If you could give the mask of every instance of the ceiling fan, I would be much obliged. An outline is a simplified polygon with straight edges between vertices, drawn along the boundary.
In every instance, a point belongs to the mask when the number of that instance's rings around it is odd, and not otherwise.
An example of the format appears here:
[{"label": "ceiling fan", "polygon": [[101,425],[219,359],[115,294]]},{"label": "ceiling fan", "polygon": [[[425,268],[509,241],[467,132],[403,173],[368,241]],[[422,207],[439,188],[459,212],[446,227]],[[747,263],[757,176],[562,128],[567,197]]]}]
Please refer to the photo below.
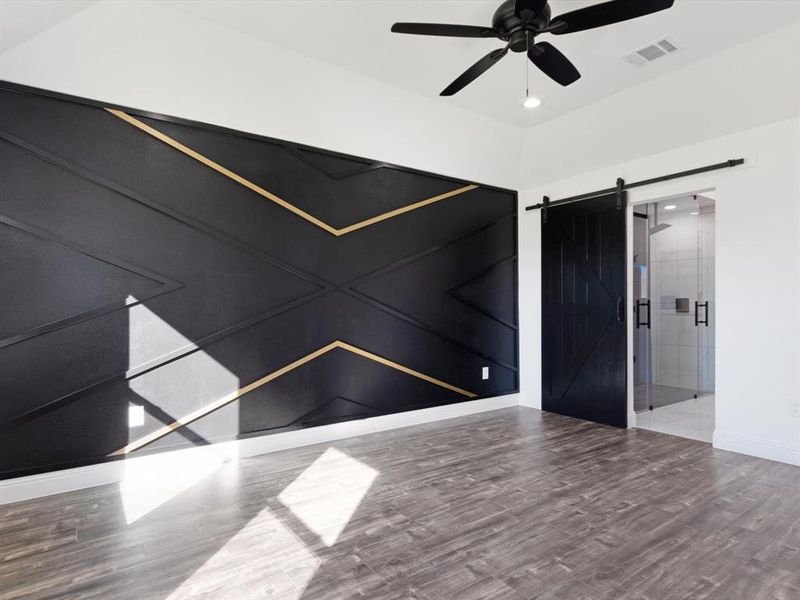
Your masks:
[{"label": "ceiling fan", "polygon": [[417,23],[395,23],[390,30],[397,33],[438,36],[475,38],[495,38],[508,42],[504,48],[493,50],[465,71],[441,92],[440,96],[451,96],[458,92],[484,73],[506,55],[509,50],[519,53],[526,52],[531,62],[552,79],[563,86],[568,86],[582,77],[575,66],[558,50],[547,42],[534,43],[536,36],[545,33],[563,35],[600,27],[636,18],[667,9],[674,5],[674,0],[613,0],[571,11],[553,18],[547,0],[505,0],[494,13],[491,27],[463,25]]}]

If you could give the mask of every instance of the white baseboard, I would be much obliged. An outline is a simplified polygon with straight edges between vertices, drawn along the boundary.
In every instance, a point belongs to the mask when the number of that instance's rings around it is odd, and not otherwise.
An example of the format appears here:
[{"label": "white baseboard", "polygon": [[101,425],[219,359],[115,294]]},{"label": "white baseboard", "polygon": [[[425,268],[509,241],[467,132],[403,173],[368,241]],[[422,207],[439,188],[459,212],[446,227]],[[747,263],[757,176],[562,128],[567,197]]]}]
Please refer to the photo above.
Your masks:
[{"label": "white baseboard", "polygon": [[519,405],[522,406],[539,410],[541,410],[541,399],[537,396],[530,398],[527,396],[523,396],[521,393],[519,396]]},{"label": "white baseboard", "polygon": [[155,462],[167,455],[171,458],[207,457],[211,455],[218,460],[231,460],[384,431],[515,406],[519,406],[519,394],[507,395],[352,421],[190,448],[117,461],[39,474],[0,481],[0,505],[76,490],[120,482],[124,480],[126,468]]},{"label": "white baseboard", "polygon": [[713,444],[714,448],[730,451],[793,465],[800,466],[800,448],[788,446],[767,441],[754,439],[726,433],[715,430],[713,437]]}]

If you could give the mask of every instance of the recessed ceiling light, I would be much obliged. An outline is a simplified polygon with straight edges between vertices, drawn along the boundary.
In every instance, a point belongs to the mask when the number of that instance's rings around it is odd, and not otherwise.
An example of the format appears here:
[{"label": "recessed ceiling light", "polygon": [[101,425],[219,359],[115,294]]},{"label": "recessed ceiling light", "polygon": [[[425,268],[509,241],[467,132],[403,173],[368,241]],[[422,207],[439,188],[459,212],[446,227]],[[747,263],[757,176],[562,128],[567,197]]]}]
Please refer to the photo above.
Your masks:
[{"label": "recessed ceiling light", "polygon": [[533,96],[529,96],[524,100],[523,105],[526,108],[531,109],[536,108],[540,106],[542,102],[539,98]]},{"label": "recessed ceiling light", "polygon": [[699,212],[695,211],[693,212],[688,213],[691,215],[699,215]]},{"label": "recessed ceiling light", "polygon": [[665,210],[673,210],[677,208],[676,205],[667,205],[662,208]]}]

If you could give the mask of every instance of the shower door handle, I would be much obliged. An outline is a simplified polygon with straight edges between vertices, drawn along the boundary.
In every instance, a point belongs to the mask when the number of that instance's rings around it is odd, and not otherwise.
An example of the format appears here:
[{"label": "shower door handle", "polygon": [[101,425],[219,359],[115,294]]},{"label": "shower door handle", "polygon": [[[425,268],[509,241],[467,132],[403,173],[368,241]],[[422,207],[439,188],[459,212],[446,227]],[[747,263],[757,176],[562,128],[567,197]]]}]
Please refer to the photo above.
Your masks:
[{"label": "shower door handle", "polygon": [[[703,302],[695,301],[695,326],[698,326],[702,324],[708,327],[709,323],[709,301]],[[699,316],[699,312],[700,308],[703,308],[705,312],[705,318],[701,320]]]},{"label": "shower door handle", "polygon": [[[651,307],[650,300],[636,300],[636,327],[637,329],[645,325],[649,330],[651,327]],[[647,309],[647,318],[646,322],[641,322],[641,308],[644,307]]]},{"label": "shower door handle", "polygon": [[616,303],[616,318],[618,323],[623,323],[625,315],[624,308],[624,297],[618,297]]}]

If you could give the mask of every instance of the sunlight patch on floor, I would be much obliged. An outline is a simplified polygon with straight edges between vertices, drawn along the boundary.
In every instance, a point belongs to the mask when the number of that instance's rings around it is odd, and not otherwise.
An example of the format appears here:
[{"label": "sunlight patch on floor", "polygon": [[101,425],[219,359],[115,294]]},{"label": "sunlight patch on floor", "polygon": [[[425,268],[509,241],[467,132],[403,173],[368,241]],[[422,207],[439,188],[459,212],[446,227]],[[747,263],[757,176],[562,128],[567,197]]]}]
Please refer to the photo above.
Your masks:
[{"label": "sunlight patch on floor", "polygon": [[227,462],[238,458],[236,444],[223,444],[218,446],[206,446],[133,458],[124,462],[124,476],[119,485],[119,491],[127,523],[132,524],[152,511],[163,505],[209,476]]},{"label": "sunlight patch on floor", "polygon": [[272,598],[283,600],[300,600],[305,589],[321,564],[320,559],[266,507],[232,537],[186,580],[168,596],[166,600],[186,600],[199,597],[208,598],[234,598],[238,600],[250,600]]},{"label": "sunlight patch on floor", "polygon": [[278,499],[285,506],[329,547],[334,545],[378,475],[378,471],[356,459],[332,447],[328,449],[279,494]]}]

